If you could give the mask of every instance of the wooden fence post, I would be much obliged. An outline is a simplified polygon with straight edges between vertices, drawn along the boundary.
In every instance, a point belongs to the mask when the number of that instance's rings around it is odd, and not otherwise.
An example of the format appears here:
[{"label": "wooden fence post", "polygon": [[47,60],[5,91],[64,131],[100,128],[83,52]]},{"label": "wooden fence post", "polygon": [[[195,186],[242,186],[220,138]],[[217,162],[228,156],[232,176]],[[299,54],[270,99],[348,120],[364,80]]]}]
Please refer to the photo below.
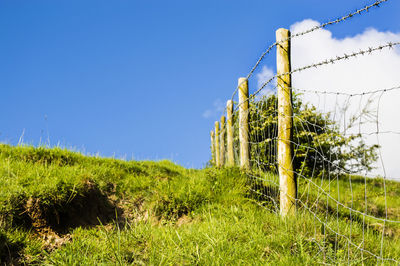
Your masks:
[{"label": "wooden fence post", "polygon": [[249,132],[249,126],[248,122],[249,112],[248,110],[249,106],[249,100],[248,102],[249,95],[248,86],[248,82],[247,78],[239,78],[238,83],[239,91],[238,89],[239,99],[239,130],[240,152],[240,168],[248,170],[250,169]]},{"label": "wooden fence post", "polygon": [[220,166],[224,166],[225,164],[225,140],[226,124],[226,120],[225,116],[223,116],[221,117],[220,128],[221,126],[220,133]]},{"label": "wooden fence post", "polygon": [[210,132],[211,142],[211,156],[212,154],[211,161],[212,165],[216,166],[215,149],[215,132],[213,130]]},{"label": "wooden fence post", "polygon": [[293,120],[292,99],[291,76],[290,74],[284,74],[291,72],[290,51],[290,42],[289,38],[290,34],[289,30],[281,28],[276,31],[277,51],[277,77],[278,111],[278,164],[280,191],[280,212],[281,216],[284,216],[295,213],[297,192],[296,189],[296,181],[293,169],[293,160],[292,137]]},{"label": "wooden fence post", "polygon": [[231,167],[235,165],[234,158],[233,137],[233,104],[232,100],[228,100],[227,103],[227,151],[227,165]]},{"label": "wooden fence post", "polygon": [[219,134],[220,134],[219,129],[219,123],[217,120],[215,123],[215,159],[215,165],[218,167],[220,167],[220,157]]}]

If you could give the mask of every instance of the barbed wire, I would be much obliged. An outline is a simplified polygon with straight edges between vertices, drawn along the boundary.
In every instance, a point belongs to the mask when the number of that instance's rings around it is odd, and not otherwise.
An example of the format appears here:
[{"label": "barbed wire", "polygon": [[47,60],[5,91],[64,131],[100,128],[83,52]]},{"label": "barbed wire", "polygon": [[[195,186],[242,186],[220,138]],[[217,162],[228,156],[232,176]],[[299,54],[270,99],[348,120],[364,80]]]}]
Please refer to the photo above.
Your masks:
[{"label": "barbed wire", "polygon": [[[332,20],[298,33],[296,33],[287,38],[284,39],[279,42],[275,42],[268,47],[262,54],[258,59],[255,64],[251,69],[249,73],[246,76],[247,81],[253,74],[267,54],[269,54],[272,49],[278,45],[294,38],[308,34],[317,30],[325,28],[330,25],[337,24],[353,17],[356,15],[360,15],[365,12],[368,12],[371,8],[375,7],[379,7],[379,5],[389,0],[378,0],[373,3],[365,6],[336,19]],[[231,100],[233,99],[243,82],[237,86],[232,95]]]},{"label": "barbed wire", "polygon": [[251,77],[251,76],[254,72],[263,59],[272,49],[274,47],[279,44],[280,44],[297,37],[302,36],[317,30],[322,29],[328,26],[333,24],[337,24],[355,16],[356,15],[360,15],[364,12],[368,12],[371,8],[376,7],[377,7],[382,3],[389,1],[387,0],[378,0],[372,4],[364,6],[364,7],[356,10],[356,11],[348,13],[348,14],[339,18],[324,23],[301,32],[295,34],[279,42],[276,42],[269,46],[266,50],[260,57],[247,76],[247,79]]},{"label": "barbed wire", "polygon": [[371,54],[372,52],[379,51],[386,48],[392,48],[400,44],[400,42],[388,42],[388,43],[374,47],[370,47],[364,50],[361,50],[357,52],[353,52],[349,54],[342,54],[344,55],[333,57],[335,58],[326,59],[317,63],[315,63],[298,68],[288,72],[277,75],[275,75],[269,79],[269,80],[262,84],[262,86],[254,93],[249,97],[253,97],[255,96],[274,80],[280,77],[287,75],[289,75],[306,70],[313,68],[316,68],[324,65],[333,64],[339,61],[344,60],[350,59],[350,58],[358,56],[363,56],[367,54]]},{"label": "barbed wire", "polygon": [[[351,189],[351,184],[352,180],[350,176],[355,173],[344,168],[329,156],[324,153],[319,140],[317,139],[317,144],[313,147],[306,143],[302,143],[295,139],[289,142],[295,147],[295,153],[294,158],[299,147],[302,147],[306,152],[313,151],[316,156],[314,160],[321,160],[322,164],[327,166],[328,176],[335,175],[345,174],[349,175],[350,193],[351,197],[350,206],[341,201],[339,197],[336,198],[331,195],[330,189],[328,189],[334,181],[338,182],[338,179],[333,179],[323,186],[316,183],[318,179],[314,180],[315,167],[312,170],[311,177],[308,177],[300,172],[296,171],[296,175],[310,185],[304,184],[308,191],[315,190],[308,187],[309,185],[318,190],[313,192],[319,194],[312,204],[308,203],[308,198],[305,202],[301,199],[308,195],[305,190],[302,195],[295,201],[301,203],[304,208],[315,217],[315,219],[326,227],[338,237],[343,238],[349,243],[348,250],[350,255],[350,246],[355,248],[360,251],[363,257],[363,253],[368,254],[382,261],[389,261],[398,263],[399,261],[393,258],[384,257],[383,247],[385,231],[385,227],[391,224],[398,225],[400,221],[388,218],[386,195],[385,174],[383,178],[383,195],[385,202],[384,217],[379,217],[375,215],[367,213],[366,208],[364,211],[354,208],[353,203],[353,193]],[[349,236],[342,234],[338,231],[328,226],[327,221],[324,221],[312,208],[317,208],[318,204],[324,198],[326,198],[326,213],[328,212],[329,206],[328,202],[330,201],[338,207],[343,208],[349,212],[349,223],[352,224],[355,215],[362,217],[363,239],[362,243],[364,243],[364,229],[366,225],[365,217],[369,219],[369,224],[374,220],[383,223],[383,227],[380,231],[382,235],[380,243],[381,251],[377,253],[372,252],[371,250],[365,249],[363,245],[357,245],[352,240],[352,231],[350,226]],[[303,130],[309,132],[311,137],[316,134],[311,133],[318,129],[325,130],[331,124],[320,125],[304,119],[298,114],[293,114],[292,118],[297,120],[300,124],[299,125],[303,129],[297,129],[298,125],[294,122],[295,131]],[[379,94],[378,104],[382,97],[382,95],[391,91],[399,90],[400,86],[394,86],[394,87],[359,93],[347,93],[322,91],[329,95],[344,95],[348,99],[355,97],[361,97],[367,95]],[[267,137],[264,135],[261,139],[249,140],[249,144],[252,148],[260,144],[262,149],[264,143],[268,144],[273,142],[277,143],[280,139],[275,135],[275,137]],[[263,162],[256,153],[254,158],[250,161],[262,170],[264,165],[277,167],[275,162]],[[374,134],[400,134],[400,132],[392,131],[381,131],[377,125],[377,132],[364,132],[352,133],[357,135]],[[266,182],[273,185],[279,190],[279,184],[271,180],[266,180],[262,177],[250,176],[256,182]],[[258,118],[250,123],[253,127],[257,127],[262,123]],[[336,174],[329,172],[329,165],[333,165],[338,172]],[[259,119],[266,119],[271,118],[266,114],[264,114],[260,111]],[[320,91],[304,90],[303,93],[321,93]],[[261,190],[256,193],[267,194],[263,197],[267,198],[268,192]],[[262,101],[255,103],[254,109],[258,110],[258,104],[262,104]],[[374,178],[375,176],[363,175],[365,182],[367,178]],[[344,99],[345,106],[349,100]],[[347,109],[338,109],[341,112]],[[360,106],[358,110],[364,110]],[[273,115],[277,115],[276,109]],[[379,103],[378,105],[377,112],[379,112]],[[380,49],[381,45],[375,49]],[[367,197],[365,192],[365,202]],[[337,214],[340,212],[338,208]],[[367,185],[365,184],[365,191]],[[283,167],[281,164],[279,167]]]},{"label": "barbed wire", "polygon": [[[339,91],[323,91],[313,90],[301,89],[297,89],[293,87],[291,88],[295,91],[299,91],[302,92],[319,94],[334,95],[341,95],[353,97],[354,96],[361,96],[379,93],[383,92],[387,92],[391,91],[398,90],[400,89],[400,86],[397,86],[393,87],[385,89],[378,89],[376,90],[359,93],[347,93]],[[352,90],[350,89],[344,89],[343,91]]]},{"label": "barbed wire", "polygon": [[[347,249],[347,254],[343,258],[349,260],[356,257],[354,251],[361,253],[361,262],[375,258],[379,261],[399,263],[400,256],[387,252],[386,235],[396,229],[400,229],[400,213],[388,213],[388,193],[393,193],[389,187],[394,184],[388,181],[380,144],[380,137],[384,134],[400,135],[400,131],[381,129],[379,119],[381,99],[384,94],[400,90],[400,85],[387,88],[378,88],[358,93],[349,93],[345,90],[341,91],[298,89],[291,87],[296,98],[308,94],[316,94],[319,107],[321,98],[323,110],[311,109],[299,109],[291,115],[293,136],[290,140],[281,140],[278,135],[278,100],[274,98],[268,103],[269,97],[275,97],[277,85],[267,87],[273,95],[263,94],[261,98],[256,97],[274,80],[280,77],[358,57],[368,55],[386,48],[390,49],[400,44],[400,42],[390,42],[374,47],[370,47],[356,52],[348,53],[318,62],[303,66],[279,75],[274,75],[249,96],[247,101],[252,103],[249,107],[249,146],[251,170],[247,172],[249,179],[249,190],[254,196],[253,201],[279,215],[279,195],[286,194],[280,188],[279,171],[292,171],[300,181],[302,188],[292,200],[301,205],[302,211],[310,214],[314,219],[314,239],[319,249],[315,251],[315,258],[322,252],[323,256],[334,262],[340,251]],[[297,168],[287,169],[277,161],[277,144],[281,141],[285,141],[293,147],[292,164],[297,160]],[[388,0],[374,1],[374,3],[347,15],[292,35],[282,42],[346,20]],[[366,182],[380,176],[370,170],[374,168],[369,163],[367,147],[375,147],[376,155],[375,163],[379,163],[384,175],[379,179]],[[361,142],[373,135],[376,135],[376,144],[363,148],[356,158],[346,154],[356,154],[352,149],[358,147],[350,142],[356,140]],[[276,42],[268,47],[258,60],[247,76],[247,80],[251,77],[266,55],[280,43]],[[334,237],[332,241],[333,257],[325,252],[325,242],[333,233]],[[302,112],[311,112],[322,117],[319,121],[304,117]],[[370,207],[371,201],[367,185],[378,186],[378,188],[372,190],[375,203]],[[367,106],[377,99],[376,109],[371,111],[362,105]],[[328,106],[332,105],[333,111],[326,111],[326,98],[331,96]],[[376,130],[364,128],[364,124],[375,125]],[[243,102],[235,104],[234,112],[237,112]],[[240,83],[232,96],[232,100],[241,85]],[[377,237],[371,237],[370,228]],[[370,208],[382,208],[378,212]],[[359,192],[360,187],[364,192],[363,196]],[[299,182],[295,183],[299,190]],[[334,224],[336,215],[336,230]],[[321,235],[324,239],[319,241]]]},{"label": "barbed wire", "polygon": [[[295,73],[304,71],[313,68],[317,68],[321,66],[326,65],[333,64],[339,61],[346,60],[354,57],[368,55],[374,52],[382,50],[386,48],[392,49],[395,46],[400,45],[400,42],[388,42],[388,43],[374,47],[369,47],[363,50],[357,52],[353,52],[348,54],[344,53],[343,55],[330,58],[331,59],[326,59],[322,61],[297,68],[288,72],[283,73],[278,75],[278,74],[275,75],[262,84],[262,86],[249,96],[249,101],[256,96],[268,85],[273,81],[278,78],[286,75],[290,75]],[[372,92],[366,92],[360,94],[365,95],[378,92],[384,92],[398,89],[398,87],[394,87],[387,89],[383,89]],[[242,103],[239,102],[235,107],[234,112],[238,109]],[[345,95],[345,93],[336,92],[335,94],[341,94]],[[273,90],[277,88],[276,85]],[[225,108],[224,112],[227,110]],[[354,94],[357,95],[359,94]]]},{"label": "barbed wire", "polygon": [[[315,159],[311,160],[320,160],[325,169],[328,173],[326,177],[329,181],[323,182],[324,178],[320,179],[315,179],[315,174],[317,170],[313,167],[310,178],[300,171],[296,171],[296,175],[304,181],[302,194],[296,201],[301,203],[305,210],[314,216],[317,222],[322,224],[328,231],[332,232],[339,238],[343,238],[350,244],[347,247],[349,254],[354,252],[350,250],[354,248],[360,252],[362,257],[366,254],[370,255],[381,261],[400,262],[394,257],[392,258],[385,256],[384,245],[385,231],[388,226],[396,226],[400,224],[399,220],[388,218],[388,207],[386,201],[386,184],[385,186],[386,173],[383,177],[383,191],[380,195],[385,199],[384,213],[383,217],[367,212],[367,207],[363,210],[358,207],[353,206],[352,175],[356,174],[344,168],[335,161],[335,155],[325,154],[324,153],[319,140],[312,146],[306,142],[302,143],[295,139],[289,142],[295,147],[294,159],[299,147],[302,147],[305,152],[313,151]],[[260,169],[264,169],[265,166],[272,167],[277,167],[277,163],[273,162],[263,161],[258,152],[262,152],[269,144],[278,142],[279,138],[272,132],[273,137],[268,137],[269,133],[266,134],[262,133],[259,139],[249,139],[249,144],[253,150],[262,149],[255,153],[251,161],[253,165]],[[255,187],[250,189],[254,193],[258,195],[265,200],[271,201],[271,205],[260,205],[277,212],[278,203],[271,199],[270,191],[264,187],[263,182],[273,186],[280,192],[278,183],[263,176],[258,176],[255,174],[249,174]],[[330,204],[337,205],[337,220],[339,220],[339,212],[343,215],[342,209],[348,212],[349,231],[345,235],[327,224],[328,212]],[[364,247],[365,228],[372,225],[374,220],[381,223],[383,227],[376,228],[381,235],[380,246],[381,251],[376,252],[372,249],[370,250]],[[347,98],[341,100],[345,106],[348,105],[348,99],[356,97],[361,98],[366,95],[379,95],[378,103],[384,94],[393,91],[400,90],[400,86],[394,86],[389,88],[379,89],[358,93],[347,93],[323,91],[322,93],[333,96],[342,95]],[[323,130],[332,125],[325,123],[320,125],[302,118],[301,115],[294,113],[292,118],[296,120],[299,124],[294,123],[295,131],[303,130],[309,132],[311,138],[318,133],[312,134],[318,130]],[[349,197],[351,197],[347,203],[340,199],[338,190],[338,196],[334,197],[331,193],[330,187],[337,181],[339,185],[339,175],[349,174]],[[253,107],[259,116],[254,120],[250,121],[250,126],[256,128],[264,123],[259,119],[271,119],[270,114],[264,113],[258,109],[263,103],[263,101],[255,101]],[[355,237],[352,232],[352,225],[358,219],[362,225],[362,241],[360,245],[352,241]],[[377,136],[383,134],[400,134],[400,132],[392,131],[381,131],[378,126],[376,132],[365,132],[347,133],[342,135],[363,135],[376,134]],[[365,203],[367,200],[367,179],[377,177],[374,175],[363,174],[365,185]],[[319,208],[319,202],[322,203],[326,200],[325,221],[319,213],[324,211]],[[310,203],[308,199],[308,194],[311,189],[313,193],[319,195]],[[300,96],[309,93],[321,93],[321,91],[303,90]],[[383,49],[384,45],[368,49],[368,51]],[[337,172],[330,172],[330,165],[334,166]],[[346,112],[346,107],[334,111],[337,112]],[[334,245],[340,245],[337,239]],[[335,114],[336,119],[342,119]],[[347,56],[342,56],[340,60],[344,59]],[[272,114],[277,115],[276,109]],[[321,185],[316,182],[321,180]],[[359,110],[365,110],[359,106]],[[300,126],[303,129],[295,129]],[[336,179],[329,176],[336,176]],[[258,144],[260,148],[255,148]],[[351,53],[349,57],[354,56]],[[325,237],[325,228],[323,234]],[[391,46],[390,42],[387,46]],[[368,206],[366,202],[364,206]],[[341,152],[337,150],[336,153]]]}]

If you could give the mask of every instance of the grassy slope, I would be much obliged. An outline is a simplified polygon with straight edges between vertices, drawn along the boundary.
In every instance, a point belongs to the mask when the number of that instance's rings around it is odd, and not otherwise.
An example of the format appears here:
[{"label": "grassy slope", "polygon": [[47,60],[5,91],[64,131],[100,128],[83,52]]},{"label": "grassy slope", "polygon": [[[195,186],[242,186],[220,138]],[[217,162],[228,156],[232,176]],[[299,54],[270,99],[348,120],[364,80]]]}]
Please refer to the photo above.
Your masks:
[{"label": "grassy slope", "polygon": [[[188,170],[167,161],[156,162],[127,162],[118,160],[89,157],[59,149],[49,149],[0,145],[0,257],[2,263],[89,264],[250,264],[278,263],[283,264],[312,263],[346,263],[349,259],[355,263],[376,263],[376,258],[367,254],[363,255],[353,247],[349,248],[346,239],[337,237],[302,208],[295,219],[284,220],[274,213],[260,206],[254,197],[248,193],[248,179],[237,168],[217,170],[212,168],[201,170]],[[326,210],[336,208],[334,201],[328,201],[329,208],[324,208],[327,201],[313,188],[303,195],[311,203],[316,203],[312,209],[332,228],[339,230],[341,234],[352,236],[352,241],[379,256],[381,236],[375,227],[367,227],[364,233],[364,242],[362,245],[362,225],[357,222],[349,223],[346,218],[348,214],[344,208],[342,217],[337,220],[337,214]],[[399,235],[395,229],[392,234],[387,236],[383,251],[385,257],[399,259],[400,249]],[[388,195],[388,201],[395,205],[400,197],[400,184],[392,183]],[[375,199],[367,203],[373,210],[381,210],[383,202],[378,185]],[[349,189],[347,181],[339,181],[341,200],[349,201]],[[354,182],[352,188],[354,196],[363,191],[362,182]],[[355,201],[355,205],[363,210],[363,201]],[[396,218],[398,209],[392,208],[392,215]],[[338,184],[331,182],[331,192]],[[329,184],[324,181],[320,185],[325,188]],[[374,215],[383,215],[377,211]]]}]

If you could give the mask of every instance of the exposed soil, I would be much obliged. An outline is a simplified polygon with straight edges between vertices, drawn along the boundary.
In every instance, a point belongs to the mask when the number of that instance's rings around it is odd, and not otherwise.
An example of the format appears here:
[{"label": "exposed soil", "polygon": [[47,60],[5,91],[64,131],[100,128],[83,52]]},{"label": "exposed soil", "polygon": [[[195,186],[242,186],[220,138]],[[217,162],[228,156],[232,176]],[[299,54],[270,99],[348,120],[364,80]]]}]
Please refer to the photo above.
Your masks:
[{"label": "exposed soil", "polygon": [[87,182],[85,185],[84,193],[76,196],[67,202],[58,203],[57,205],[49,205],[43,204],[40,199],[30,198],[27,201],[25,207],[25,214],[27,217],[32,228],[38,232],[50,230],[58,234],[65,234],[77,227],[88,227],[107,223],[114,219],[122,214],[121,209],[105,195],[91,182]]},{"label": "exposed soil", "polygon": [[193,219],[186,215],[181,216],[178,220],[177,219],[176,226],[178,226],[179,227],[183,225],[191,223],[193,220]]},{"label": "exposed soil", "polygon": [[[109,188],[107,194],[103,192],[92,182],[86,181],[84,188],[81,192],[68,200],[49,203],[39,198],[32,197],[28,199],[18,208],[18,212],[14,214],[13,225],[24,227],[32,231],[42,241],[44,249],[50,252],[73,240],[72,230],[78,227],[82,227],[87,228],[102,225],[107,231],[107,228],[113,228],[115,222],[120,226],[129,223],[143,221],[149,221],[154,224],[161,223],[160,218],[155,216],[145,207],[143,198],[129,199],[119,198],[115,193],[115,186]],[[8,243],[6,248],[2,247],[0,242],[0,251],[5,249],[5,253],[0,255],[0,264],[6,262],[6,265],[17,265],[20,260],[20,251],[24,248],[21,245]],[[176,226],[180,226],[192,222],[192,219],[183,213],[177,216]]]},{"label": "exposed soil", "polygon": [[119,205],[115,197],[109,196],[102,193],[94,183],[87,181],[83,190],[83,192],[64,202],[59,202],[51,204],[42,202],[40,198],[30,198],[26,201],[22,211],[15,221],[19,225],[31,229],[37,236],[43,240],[43,248],[50,251],[55,249],[70,241],[71,237],[70,233],[74,228],[81,227],[90,227],[107,224],[113,221],[122,222],[124,217],[124,211]]}]

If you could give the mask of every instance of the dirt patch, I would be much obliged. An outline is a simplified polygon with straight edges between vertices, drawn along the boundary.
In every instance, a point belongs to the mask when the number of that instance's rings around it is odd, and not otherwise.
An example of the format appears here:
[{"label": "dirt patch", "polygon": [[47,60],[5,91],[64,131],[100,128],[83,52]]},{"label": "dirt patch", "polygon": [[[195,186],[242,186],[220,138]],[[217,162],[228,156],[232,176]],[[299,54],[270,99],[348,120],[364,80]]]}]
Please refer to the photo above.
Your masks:
[{"label": "dirt patch", "polygon": [[118,221],[120,225],[127,222],[130,223],[135,223],[143,221],[149,221],[153,224],[157,224],[158,223],[158,219],[151,214],[151,212],[147,206],[145,206],[145,202],[144,198],[140,197],[139,198],[133,199],[122,199],[117,202],[117,206],[122,209],[122,214],[119,220]]},{"label": "dirt patch", "polygon": [[[144,206],[144,198],[130,199],[122,199],[116,196],[115,189],[111,189],[107,194],[102,192],[97,185],[90,181],[86,181],[83,189],[76,195],[68,200],[52,202],[39,198],[33,197],[29,198],[17,208],[12,217],[8,226],[15,227],[21,227],[31,231],[33,235],[42,240],[42,248],[50,252],[73,240],[72,229],[79,227],[88,228],[98,226],[104,226],[104,228],[113,228],[116,222],[120,227],[127,223],[148,220],[152,218],[148,211]],[[6,236],[0,235],[0,265],[6,260],[8,265],[17,265],[20,259],[19,254],[23,247],[20,243],[11,243],[2,240]],[[1,244],[7,242],[7,247]]]},{"label": "dirt patch", "polygon": [[179,227],[183,225],[191,223],[193,220],[192,218],[186,215],[181,216],[178,220],[177,219],[176,225]]},{"label": "dirt patch", "polygon": [[58,202],[54,204],[46,204],[37,198],[30,198],[26,201],[24,215],[28,225],[38,233],[47,235],[53,233],[58,236],[66,234],[76,227],[89,227],[110,222],[120,216],[122,213],[121,209],[116,206],[116,204],[100,191],[95,184],[88,182],[85,185],[84,192],[78,195],[66,202]]},{"label": "dirt patch", "polygon": [[52,251],[58,248],[71,241],[73,237],[69,234],[58,234],[51,229],[49,228],[45,228],[37,232],[37,234],[42,240],[44,250],[45,249],[48,251]]}]

